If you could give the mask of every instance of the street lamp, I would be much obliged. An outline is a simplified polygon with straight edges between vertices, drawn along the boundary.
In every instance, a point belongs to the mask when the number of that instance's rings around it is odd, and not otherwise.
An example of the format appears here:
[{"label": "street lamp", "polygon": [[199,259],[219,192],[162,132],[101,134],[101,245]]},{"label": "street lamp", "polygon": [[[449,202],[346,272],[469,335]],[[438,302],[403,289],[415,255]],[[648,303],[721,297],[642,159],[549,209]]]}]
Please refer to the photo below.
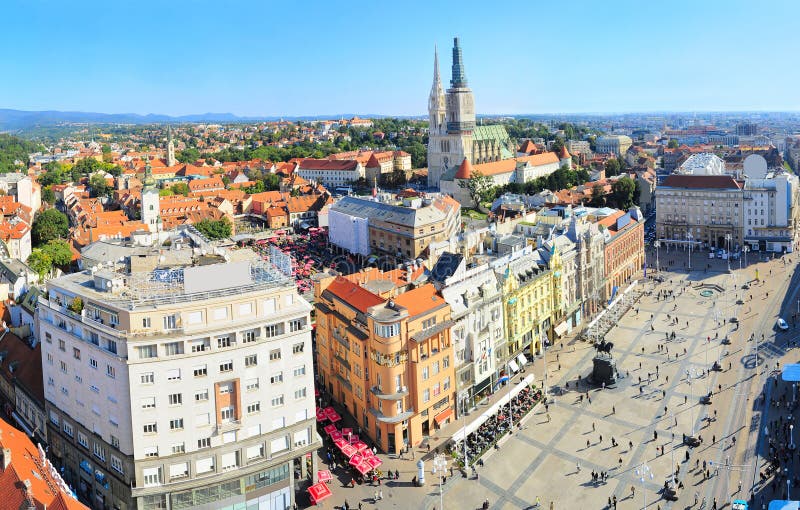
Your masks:
[{"label": "street lamp", "polygon": [[649,476],[652,481],[653,477],[653,474],[650,468],[647,464],[643,462],[640,468],[636,469],[636,475],[640,477],[641,485],[642,483],[643,505],[643,510],[646,510],[647,506],[646,499],[646,492],[644,484],[645,478]]},{"label": "street lamp", "polygon": [[749,246],[748,244],[744,244],[742,250],[744,254],[745,264],[745,268],[747,265],[747,261],[746,256],[749,250]]},{"label": "street lamp", "polygon": [[[659,239],[654,242],[654,245],[657,251],[657,273],[661,274],[660,273],[659,256],[659,249],[661,244]],[[799,304],[798,307],[800,311],[800,301],[798,301]]]},{"label": "street lamp", "polygon": [[447,458],[445,454],[441,453],[434,456],[433,463],[433,472],[436,473],[438,472],[440,480],[440,509],[444,510],[443,509],[443,488],[444,478],[447,466]]},{"label": "street lamp", "polygon": [[790,450],[794,450],[795,449],[795,445],[793,441],[793,428],[794,428],[793,424],[791,424],[789,425],[790,433],[790,441],[789,448]]},{"label": "street lamp", "polygon": [[730,266],[730,245],[732,238],[731,234],[729,233],[724,235],[727,243],[727,261],[728,271],[729,273],[731,269]]},{"label": "street lamp", "polygon": [[687,239],[689,242],[689,262],[688,267],[691,272],[692,267],[691,266],[692,257],[691,256],[692,252],[693,240],[693,236],[691,232],[687,232]]}]

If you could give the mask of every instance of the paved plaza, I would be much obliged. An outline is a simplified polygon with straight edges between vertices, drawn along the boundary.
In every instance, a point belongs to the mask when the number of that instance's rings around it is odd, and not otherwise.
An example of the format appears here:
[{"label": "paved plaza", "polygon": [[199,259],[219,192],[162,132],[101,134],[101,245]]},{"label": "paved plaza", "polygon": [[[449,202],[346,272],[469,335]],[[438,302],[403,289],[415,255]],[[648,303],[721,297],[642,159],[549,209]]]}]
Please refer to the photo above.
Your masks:
[{"label": "paved plaza", "polygon": [[[484,466],[478,468],[479,477],[448,476],[441,499],[438,477],[431,474],[433,452],[418,448],[413,460],[382,457],[385,468],[399,471],[400,480],[383,481],[383,486],[344,487],[351,477],[340,468],[332,485],[334,495],[322,505],[339,508],[346,500],[351,508],[398,508],[479,508],[486,499],[492,509],[530,509],[539,497],[543,509],[553,509],[607,508],[610,498],[616,498],[618,508],[701,508],[702,499],[710,510],[715,497],[721,509],[734,498],[748,499],[751,491],[771,497],[759,481],[765,447],[760,436],[766,422],[776,417],[764,417],[764,399],[756,398],[774,377],[776,364],[796,361],[787,344],[799,335],[792,325],[792,312],[796,311],[800,289],[795,277],[797,255],[757,263],[755,253],[744,270],[736,260],[729,275],[726,261],[707,260],[707,252],[693,254],[693,270],[688,271],[686,252],[668,253],[663,248],[658,255],[664,283],[645,280],[636,287],[644,294],[605,336],[614,343],[613,355],[622,378],[613,386],[603,388],[586,386],[596,349],[573,336],[547,350],[549,409],[540,404],[501,445],[484,456]],[[683,488],[676,503],[661,497],[665,482],[676,469]],[[430,440],[433,449],[443,446],[463,424],[459,419]],[[426,486],[412,487],[411,478],[417,474],[416,461],[423,457],[426,462]],[[537,357],[532,366],[538,385],[543,380],[544,358]],[[683,444],[683,434],[701,437],[702,443],[693,449]],[[779,314],[789,322],[789,332],[776,331],[775,324]],[[700,397],[712,392],[711,404],[700,404]],[[605,479],[593,480],[592,473],[607,473]],[[714,362],[719,362],[722,371],[709,371]],[[383,499],[372,502],[376,491],[381,490]],[[757,269],[761,282],[754,281]]]}]

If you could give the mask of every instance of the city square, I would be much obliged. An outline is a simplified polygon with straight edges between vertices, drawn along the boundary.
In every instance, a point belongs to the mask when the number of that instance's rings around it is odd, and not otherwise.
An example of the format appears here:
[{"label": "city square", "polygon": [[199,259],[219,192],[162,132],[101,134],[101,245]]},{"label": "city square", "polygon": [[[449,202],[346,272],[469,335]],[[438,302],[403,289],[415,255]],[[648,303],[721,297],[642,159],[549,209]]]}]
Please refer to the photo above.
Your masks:
[{"label": "city square", "polygon": [[[477,478],[470,469],[464,478],[456,466],[454,477],[448,473],[440,503],[439,477],[431,472],[434,453],[420,448],[414,459],[386,458],[387,470],[399,470],[399,480],[386,480],[381,487],[334,488],[334,498],[325,505],[366,505],[370,508],[406,508],[412,500],[424,508],[477,508],[487,499],[491,508],[530,508],[538,503],[544,508],[608,507],[615,497],[618,508],[701,508],[711,508],[716,497],[719,508],[735,499],[759,499],[764,492],[758,475],[764,460],[763,428],[765,420],[762,393],[767,381],[775,380],[778,366],[794,361],[787,342],[795,337],[794,331],[775,333],[779,309],[790,315],[796,306],[798,287],[793,285],[795,264],[790,255],[755,263],[756,253],[742,270],[736,261],[728,274],[726,261],[714,260],[709,270],[705,252],[693,253],[693,264],[703,269],[687,270],[688,251],[660,250],[662,284],[651,278],[639,280],[633,291],[640,295],[605,338],[615,344],[612,353],[621,379],[607,387],[586,383],[596,354],[590,343],[574,336],[547,349],[549,409],[540,403],[498,446],[485,454]],[[430,439],[431,446],[443,448],[463,423],[458,420]],[[411,478],[417,476],[416,460],[425,458],[426,487],[412,487]],[[531,361],[536,385],[544,384],[544,356]],[[664,499],[664,487],[675,471],[678,501]],[[683,436],[696,436],[700,444],[689,448]],[[711,392],[710,404],[701,404],[701,398]],[[380,488],[382,498],[373,505],[375,493]]]}]

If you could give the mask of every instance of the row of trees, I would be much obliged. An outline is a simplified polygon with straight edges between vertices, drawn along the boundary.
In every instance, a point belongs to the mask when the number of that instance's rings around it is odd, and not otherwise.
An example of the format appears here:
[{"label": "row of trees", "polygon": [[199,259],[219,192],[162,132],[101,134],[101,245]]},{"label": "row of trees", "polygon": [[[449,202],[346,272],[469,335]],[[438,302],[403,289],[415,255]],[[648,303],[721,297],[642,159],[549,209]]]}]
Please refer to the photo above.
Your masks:
[{"label": "row of trees", "polygon": [[26,167],[31,153],[39,151],[43,149],[42,145],[7,134],[0,134],[0,173],[5,173],[22,170]]}]

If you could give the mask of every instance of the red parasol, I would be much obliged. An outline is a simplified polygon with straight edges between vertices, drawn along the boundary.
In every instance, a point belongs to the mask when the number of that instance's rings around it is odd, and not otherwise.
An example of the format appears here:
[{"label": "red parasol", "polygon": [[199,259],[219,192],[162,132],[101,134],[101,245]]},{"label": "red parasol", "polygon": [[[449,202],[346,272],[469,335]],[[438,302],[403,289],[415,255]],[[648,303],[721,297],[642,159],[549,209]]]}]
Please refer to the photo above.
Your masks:
[{"label": "red parasol", "polygon": [[312,503],[317,503],[333,495],[332,494],[328,486],[324,483],[317,483],[309,488],[308,490]]},{"label": "red parasol", "polygon": [[335,411],[332,413],[327,413],[327,418],[333,423],[335,423],[341,420],[341,417]]},{"label": "red parasol", "polygon": [[316,417],[317,421],[324,421],[328,419],[326,414],[325,413],[323,409],[317,408],[316,413]]},{"label": "red parasol", "polygon": [[345,444],[341,449],[342,453],[349,458],[352,457],[358,453],[356,448],[349,444]]},{"label": "red parasol", "polygon": [[382,464],[382,460],[376,456],[372,456],[364,461],[369,465],[371,469],[374,469],[378,467]]},{"label": "red parasol", "polygon": [[343,435],[337,430],[333,431],[335,432],[330,433],[330,436],[334,441],[338,439],[343,439]]},{"label": "red parasol", "polygon": [[333,424],[329,424],[324,427],[324,431],[328,434],[330,435],[337,430],[336,426]]},{"label": "red parasol", "polygon": [[356,449],[359,452],[368,450],[368,445],[362,441],[359,440],[352,443],[352,444]]},{"label": "red parasol", "polygon": [[343,435],[349,438],[352,436],[352,428],[348,427],[344,427],[341,431]]},{"label": "red parasol", "polygon": [[318,475],[317,477],[319,482],[325,483],[331,481],[332,479],[332,475],[330,471],[328,470],[320,470],[318,471]]},{"label": "red parasol", "polygon": [[334,439],[333,441],[335,446],[339,447],[340,449],[345,445],[347,444],[347,441],[342,438],[338,438],[340,439]]},{"label": "red parasol", "polygon": [[365,474],[372,470],[368,462],[363,461],[354,467],[354,468],[362,474]]}]

